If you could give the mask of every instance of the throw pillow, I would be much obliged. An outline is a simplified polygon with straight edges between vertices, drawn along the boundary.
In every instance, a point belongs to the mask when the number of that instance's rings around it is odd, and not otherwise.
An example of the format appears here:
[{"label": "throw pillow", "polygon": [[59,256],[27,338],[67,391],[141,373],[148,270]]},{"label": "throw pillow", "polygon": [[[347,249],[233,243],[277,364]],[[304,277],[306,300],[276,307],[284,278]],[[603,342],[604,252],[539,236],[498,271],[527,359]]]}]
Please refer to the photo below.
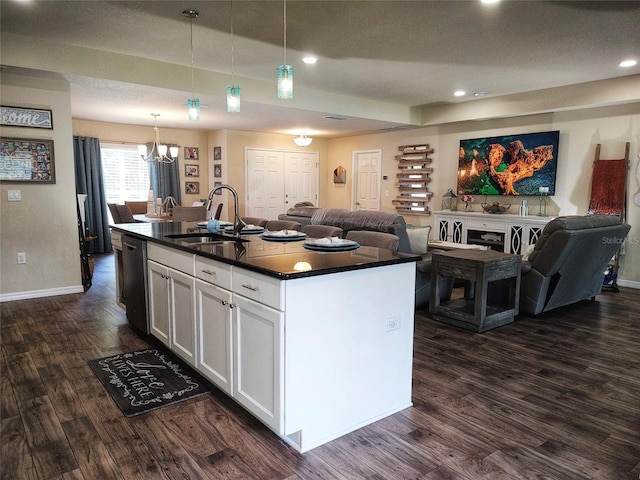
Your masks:
[{"label": "throw pillow", "polygon": [[535,246],[535,244],[530,244],[532,245],[528,245],[526,249],[522,258],[522,261],[528,261],[531,254],[534,250]]},{"label": "throw pillow", "polygon": [[408,224],[406,229],[409,240],[411,250],[413,254],[417,254],[421,255],[427,253],[427,246],[430,233],[432,226],[416,227]]}]

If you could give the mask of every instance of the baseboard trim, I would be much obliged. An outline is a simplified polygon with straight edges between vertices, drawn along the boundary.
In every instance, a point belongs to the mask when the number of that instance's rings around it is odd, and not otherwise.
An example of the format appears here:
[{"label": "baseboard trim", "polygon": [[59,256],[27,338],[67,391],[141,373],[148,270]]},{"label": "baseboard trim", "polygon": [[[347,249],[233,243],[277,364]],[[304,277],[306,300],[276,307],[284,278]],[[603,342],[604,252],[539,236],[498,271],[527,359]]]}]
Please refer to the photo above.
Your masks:
[{"label": "baseboard trim", "polygon": [[32,291],[16,292],[4,294],[0,294],[0,303],[11,301],[39,298],[62,295],[79,293],[83,293],[84,289],[82,285],[74,285],[76,286],[71,286],[51,289],[37,290]]},{"label": "baseboard trim", "polygon": [[631,281],[618,278],[617,281],[618,286],[627,287],[629,288],[640,289],[640,282],[635,281]]}]

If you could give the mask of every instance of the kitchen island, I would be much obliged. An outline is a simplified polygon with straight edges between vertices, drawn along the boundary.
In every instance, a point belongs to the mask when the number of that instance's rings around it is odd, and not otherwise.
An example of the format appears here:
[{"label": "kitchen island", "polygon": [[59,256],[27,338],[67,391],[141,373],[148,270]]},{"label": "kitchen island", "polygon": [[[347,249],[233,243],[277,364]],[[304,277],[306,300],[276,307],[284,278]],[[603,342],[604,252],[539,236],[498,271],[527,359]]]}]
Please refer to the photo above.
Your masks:
[{"label": "kitchen island", "polygon": [[411,396],[415,275],[415,263],[419,257],[363,246],[355,250],[329,253],[306,250],[301,241],[287,242],[262,240],[259,235],[244,235],[236,241],[196,244],[175,237],[203,231],[190,221],[160,224],[120,224],[113,226],[114,236],[126,235],[147,241],[148,271],[147,291],[151,334],[250,412],[296,450],[304,452],[410,406]]}]

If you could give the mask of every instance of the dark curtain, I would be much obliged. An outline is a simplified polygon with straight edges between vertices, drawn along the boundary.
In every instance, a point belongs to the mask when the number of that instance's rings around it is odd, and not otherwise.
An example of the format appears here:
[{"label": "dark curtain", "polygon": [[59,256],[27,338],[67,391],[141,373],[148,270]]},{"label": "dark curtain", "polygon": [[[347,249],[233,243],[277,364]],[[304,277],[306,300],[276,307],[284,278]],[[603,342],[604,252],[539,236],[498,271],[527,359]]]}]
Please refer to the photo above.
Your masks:
[{"label": "dark curtain", "polygon": [[76,188],[76,194],[88,194],[85,205],[86,213],[85,224],[89,235],[96,236],[95,240],[89,243],[90,253],[104,253],[112,251],[109,223],[103,177],[99,138],[74,136],[74,153]]},{"label": "dark curtain", "polygon": [[[164,200],[167,196],[172,196],[176,201],[178,205],[181,205],[181,196],[180,181],[179,162],[177,158],[173,163],[161,163],[155,160],[149,162],[149,174],[151,189],[153,190],[155,198],[160,198]],[[147,145],[149,151],[153,144]],[[173,146],[168,144],[168,147]]]}]

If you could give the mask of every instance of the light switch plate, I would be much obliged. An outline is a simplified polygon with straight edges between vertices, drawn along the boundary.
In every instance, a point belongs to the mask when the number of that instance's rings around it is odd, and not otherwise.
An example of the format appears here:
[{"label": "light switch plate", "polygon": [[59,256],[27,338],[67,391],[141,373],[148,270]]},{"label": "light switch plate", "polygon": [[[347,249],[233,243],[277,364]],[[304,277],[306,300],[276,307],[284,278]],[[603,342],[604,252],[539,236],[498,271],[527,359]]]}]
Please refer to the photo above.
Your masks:
[{"label": "light switch plate", "polygon": [[8,190],[8,201],[21,201],[21,190]]}]

